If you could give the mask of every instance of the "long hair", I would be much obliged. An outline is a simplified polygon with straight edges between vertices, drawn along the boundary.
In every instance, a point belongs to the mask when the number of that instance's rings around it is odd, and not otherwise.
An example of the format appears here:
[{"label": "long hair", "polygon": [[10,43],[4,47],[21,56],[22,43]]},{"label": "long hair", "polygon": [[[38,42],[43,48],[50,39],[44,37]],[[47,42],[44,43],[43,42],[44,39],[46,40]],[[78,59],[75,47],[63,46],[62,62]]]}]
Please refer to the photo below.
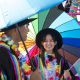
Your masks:
[{"label": "long hair", "polygon": [[[45,66],[46,68],[45,61],[45,53],[44,55],[45,51],[45,50],[42,44],[42,42],[44,42],[46,38],[46,37],[48,34],[51,35],[54,42],[58,42],[57,43],[54,48],[53,51],[54,52],[57,59],[59,60],[59,59],[58,55],[59,57],[58,49],[62,47],[63,41],[62,42],[62,37],[58,31],[54,29],[48,28],[41,30],[36,36],[36,44],[41,50],[41,52],[39,56],[40,56],[42,61],[44,67]],[[59,61],[58,60],[58,62],[59,62]]]},{"label": "long hair", "polygon": [[[44,67],[46,67],[46,64],[45,64],[45,50],[43,46],[41,45],[40,49],[41,49],[41,53],[39,54],[39,56],[41,58]],[[55,45],[55,47],[53,48],[53,51],[57,60],[58,65],[60,61],[60,55],[58,51],[57,45]],[[49,33],[45,35],[45,37],[42,40],[44,42],[47,35],[49,34],[50,35],[51,35],[53,40],[56,41],[54,36],[54,38],[52,34],[50,34]],[[42,44],[40,43],[40,44]]]}]

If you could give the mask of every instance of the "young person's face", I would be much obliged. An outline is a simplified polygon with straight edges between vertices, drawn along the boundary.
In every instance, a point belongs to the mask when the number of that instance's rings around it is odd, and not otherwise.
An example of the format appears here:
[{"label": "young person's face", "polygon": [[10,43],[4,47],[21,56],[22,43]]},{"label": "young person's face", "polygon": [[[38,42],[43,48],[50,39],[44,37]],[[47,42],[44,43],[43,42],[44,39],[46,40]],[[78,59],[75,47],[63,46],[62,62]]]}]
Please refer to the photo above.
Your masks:
[{"label": "young person's face", "polygon": [[42,42],[42,44],[46,52],[50,52],[48,51],[52,52],[55,46],[56,42],[55,43],[51,35],[49,34],[48,34],[45,39],[46,40]]}]

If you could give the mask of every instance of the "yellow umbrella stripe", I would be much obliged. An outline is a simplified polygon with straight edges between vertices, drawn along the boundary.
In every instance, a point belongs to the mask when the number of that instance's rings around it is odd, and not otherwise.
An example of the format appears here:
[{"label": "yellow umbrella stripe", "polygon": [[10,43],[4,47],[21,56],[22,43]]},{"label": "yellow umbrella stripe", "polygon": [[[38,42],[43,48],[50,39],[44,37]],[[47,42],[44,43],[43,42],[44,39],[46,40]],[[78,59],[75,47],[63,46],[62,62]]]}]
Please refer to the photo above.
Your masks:
[{"label": "yellow umbrella stripe", "polygon": [[[25,42],[26,48],[29,48],[35,44],[35,42],[27,42],[29,43]],[[24,51],[25,50],[22,42],[19,42],[19,48],[17,48],[21,51]]]},{"label": "yellow umbrella stripe", "polygon": [[27,37],[27,40],[36,40],[31,37]]},{"label": "yellow umbrella stripe", "polygon": [[26,43],[26,45],[25,43],[26,47],[34,45],[34,43]]},{"label": "yellow umbrella stripe", "polygon": [[[31,45],[35,44],[35,41],[25,41],[25,43],[24,41],[25,45],[28,45],[33,44]],[[19,42],[20,47],[22,45],[24,44],[21,42]]]},{"label": "yellow umbrella stripe", "polygon": [[25,43],[26,47],[30,47],[34,45],[36,43],[32,42],[30,43]]},{"label": "yellow umbrella stripe", "polygon": [[25,44],[34,44],[36,42],[25,42]]},{"label": "yellow umbrella stripe", "polygon": [[[25,51],[25,49],[23,45],[21,45],[18,47],[19,51]],[[34,45],[26,45],[26,48],[29,48]]]},{"label": "yellow umbrella stripe", "polygon": [[34,42],[35,38],[34,39],[30,37],[29,36],[26,40],[26,41],[29,40],[33,40]]},{"label": "yellow umbrella stripe", "polygon": [[30,45],[34,45],[34,42],[30,43],[25,43],[26,46]]},{"label": "yellow umbrella stripe", "polygon": [[[26,47],[29,45],[34,45],[36,43],[34,42],[26,43],[28,42],[25,43]],[[23,44],[24,43],[19,43],[19,46],[22,46]]]},{"label": "yellow umbrella stripe", "polygon": [[32,40],[26,40],[25,43],[34,43],[36,41]]},{"label": "yellow umbrella stripe", "polygon": [[28,37],[25,42],[31,41],[29,42],[35,42],[35,38]]}]

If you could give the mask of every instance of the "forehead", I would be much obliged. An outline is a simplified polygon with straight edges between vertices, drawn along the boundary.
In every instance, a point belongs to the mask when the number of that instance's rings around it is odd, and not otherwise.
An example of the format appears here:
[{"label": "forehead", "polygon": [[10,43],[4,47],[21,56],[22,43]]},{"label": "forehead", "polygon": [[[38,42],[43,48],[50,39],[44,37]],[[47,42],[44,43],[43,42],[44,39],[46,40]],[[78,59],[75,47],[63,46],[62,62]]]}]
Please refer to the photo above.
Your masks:
[{"label": "forehead", "polygon": [[47,37],[51,37],[52,39],[52,35],[51,34],[47,34],[46,37],[47,39]]},{"label": "forehead", "polygon": [[47,39],[50,40],[48,39],[53,39],[52,35],[48,34],[47,34],[45,38],[45,40]]},{"label": "forehead", "polygon": [[50,34],[48,34],[44,37],[43,37],[42,41],[44,42],[46,40],[51,40],[56,41],[55,34],[54,36]]},{"label": "forehead", "polygon": [[21,26],[18,27],[20,28],[24,28],[29,26],[29,23]]},{"label": "forehead", "polygon": [[[14,33],[17,32],[17,28],[15,28],[5,31],[6,34],[11,34],[13,31]],[[28,29],[28,25],[30,24],[26,24],[22,26],[20,26],[18,27],[21,32],[24,28],[24,30]]]}]

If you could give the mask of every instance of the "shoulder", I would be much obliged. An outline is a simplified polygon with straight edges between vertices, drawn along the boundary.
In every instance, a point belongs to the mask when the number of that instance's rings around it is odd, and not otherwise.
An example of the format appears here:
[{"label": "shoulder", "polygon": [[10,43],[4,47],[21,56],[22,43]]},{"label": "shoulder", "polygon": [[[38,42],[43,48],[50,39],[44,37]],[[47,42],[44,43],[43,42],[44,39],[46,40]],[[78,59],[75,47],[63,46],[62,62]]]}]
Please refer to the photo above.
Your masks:
[{"label": "shoulder", "polygon": [[9,46],[5,43],[0,43],[0,54],[3,53],[1,54],[6,53],[12,53],[10,46]]},{"label": "shoulder", "polygon": [[9,51],[9,48],[4,46],[5,45],[0,45],[0,52],[5,52]]},{"label": "shoulder", "polygon": [[0,51],[1,49],[10,50],[10,46],[9,46],[4,42],[0,42]]}]

